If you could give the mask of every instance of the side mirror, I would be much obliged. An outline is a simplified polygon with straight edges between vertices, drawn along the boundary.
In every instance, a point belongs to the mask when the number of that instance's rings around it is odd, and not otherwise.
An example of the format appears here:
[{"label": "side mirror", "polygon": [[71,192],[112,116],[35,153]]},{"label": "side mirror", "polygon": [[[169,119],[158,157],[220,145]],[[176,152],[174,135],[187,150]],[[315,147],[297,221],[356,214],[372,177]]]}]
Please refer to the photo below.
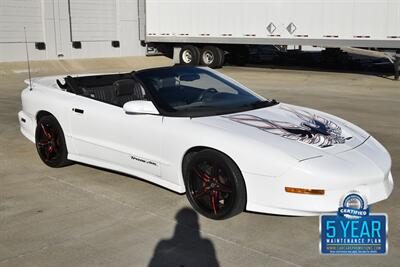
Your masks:
[{"label": "side mirror", "polygon": [[123,106],[123,110],[128,114],[151,114],[158,115],[159,113],[155,106],[154,105],[151,101],[140,100],[136,100],[134,101],[130,101],[124,104]]}]

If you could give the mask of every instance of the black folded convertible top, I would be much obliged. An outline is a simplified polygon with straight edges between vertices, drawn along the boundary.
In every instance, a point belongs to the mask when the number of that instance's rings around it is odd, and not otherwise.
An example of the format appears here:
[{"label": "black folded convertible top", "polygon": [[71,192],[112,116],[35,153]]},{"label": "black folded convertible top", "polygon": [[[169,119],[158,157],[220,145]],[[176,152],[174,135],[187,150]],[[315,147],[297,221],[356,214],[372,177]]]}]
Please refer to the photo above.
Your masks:
[{"label": "black folded convertible top", "polygon": [[134,72],[129,73],[111,74],[100,75],[84,76],[76,77],[68,76],[64,77],[65,83],[63,84],[57,79],[57,83],[59,87],[73,93],[78,94],[82,94],[82,88],[89,88],[96,87],[111,86],[115,82],[119,80],[126,79],[133,79],[132,75]]}]

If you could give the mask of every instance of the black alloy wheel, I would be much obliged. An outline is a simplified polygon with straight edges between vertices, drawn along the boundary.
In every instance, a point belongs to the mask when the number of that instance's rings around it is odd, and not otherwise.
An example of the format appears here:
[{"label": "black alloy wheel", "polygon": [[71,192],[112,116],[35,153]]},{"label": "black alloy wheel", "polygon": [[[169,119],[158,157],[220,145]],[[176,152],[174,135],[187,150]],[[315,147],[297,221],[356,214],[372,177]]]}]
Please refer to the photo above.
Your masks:
[{"label": "black alloy wheel", "polygon": [[57,120],[53,116],[50,115],[40,118],[37,124],[35,135],[35,142],[38,154],[43,162],[47,165],[54,168],[62,167],[70,164],[71,163],[67,158],[68,151],[66,147],[64,135],[61,127]]},{"label": "black alloy wheel", "polygon": [[237,215],[245,209],[246,199],[246,190],[243,178],[240,171],[234,162],[224,154],[214,150],[207,149],[188,156],[187,165],[184,169],[186,192],[189,201],[195,210],[206,217],[217,220],[224,219]]}]

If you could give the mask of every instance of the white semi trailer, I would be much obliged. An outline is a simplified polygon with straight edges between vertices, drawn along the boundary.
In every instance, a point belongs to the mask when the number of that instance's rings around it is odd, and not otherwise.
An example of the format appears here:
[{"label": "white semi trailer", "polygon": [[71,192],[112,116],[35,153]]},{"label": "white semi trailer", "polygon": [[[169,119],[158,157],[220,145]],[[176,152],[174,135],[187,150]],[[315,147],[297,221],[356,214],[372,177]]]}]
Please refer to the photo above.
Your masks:
[{"label": "white semi trailer", "polygon": [[394,63],[398,75],[400,56],[400,0],[139,0],[139,33],[141,42],[149,48],[154,49],[178,61],[182,64],[200,64],[212,67],[219,67],[223,65],[225,55],[229,54],[233,62],[240,62],[246,59],[248,46],[257,45],[272,45],[280,48],[290,46],[315,46],[325,48],[341,48],[372,55],[386,57]]}]

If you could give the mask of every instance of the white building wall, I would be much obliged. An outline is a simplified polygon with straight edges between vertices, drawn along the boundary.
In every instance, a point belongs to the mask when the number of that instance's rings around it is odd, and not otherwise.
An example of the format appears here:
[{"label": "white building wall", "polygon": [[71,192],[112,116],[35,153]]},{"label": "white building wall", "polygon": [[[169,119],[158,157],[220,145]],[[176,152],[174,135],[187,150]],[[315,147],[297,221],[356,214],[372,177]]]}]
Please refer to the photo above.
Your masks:
[{"label": "white building wall", "polygon": [[[24,26],[26,30],[30,60],[82,58],[131,56],[145,55],[145,50],[140,44],[138,30],[138,21],[137,0],[5,0],[0,0],[0,61],[22,61],[26,59],[25,47]],[[47,45],[45,50],[39,50],[34,47],[36,42],[43,42]],[[81,49],[73,48],[72,42],[81,42]],[[119,41],[120,48],[111,46],[111,41]]]}]

